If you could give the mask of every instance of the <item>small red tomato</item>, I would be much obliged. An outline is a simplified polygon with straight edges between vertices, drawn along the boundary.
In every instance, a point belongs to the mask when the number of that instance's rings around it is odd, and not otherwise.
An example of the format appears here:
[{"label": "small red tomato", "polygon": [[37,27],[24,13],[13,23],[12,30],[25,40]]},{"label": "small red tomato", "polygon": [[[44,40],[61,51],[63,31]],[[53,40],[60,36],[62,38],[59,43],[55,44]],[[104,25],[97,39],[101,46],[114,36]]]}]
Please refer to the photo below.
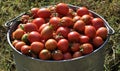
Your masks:
[{"label": "small red tomato", "polygon": [[21,20],[23,24],[27,23],[30,17],[29,15],[23,15],[21,18]]},{"label": "small red tomato", "polygon": [[28,55],[30,53],[31,49],[31,47],[27,45],[23,45],[21,48],[21,52],[26,55]]},{"label": "small red tomato", "polygon": [[103,27],[101,27],[96,31],[96,35],[102,37],[104,39],[106,39],[108,34],[107,28]]},{"label": "small red tomato", "polygon": [[63,53],[64,52],[68,51],[69,47],[69,43],[67,39],[60,39],[57,44],[59,51],[60,49]]},{"label": "small red tomato", "polygon": [[36,41],[40,41],[41,40],[41,36],[38,32],[34,31],[30,32],[28,35],[28,39],[31,43]]},{"label": "small red tomato", "polygon": [[72,18],[75,16],[74,11],[73,9],[69,8],[69,11],[67,15],[65,16]]},{"label": "small red tomato", "polygon": [[50,18],[49,23],[55,28],[53,29],[57,29],[59,27],[60,21],[61,19],[58,17],[54,17]]},{"label": "small red tomato", "polygon": [[89,37],[85,35],[81,35],[80,38],[80,43],[87,43],[91,40],[90,39]]},{"label": "small red tomato", "polygon": [[39,33],[41,33],[42,29],[47,26],[49,25],[47,24],[43,24],[39,27],[39,31],[38,29]]},{"label": "small red tomato", "polygon": [[38,31],[37,26],[35,24],[31,23],[27,23],[25,24],[24,24],[23,28],[25,32],[27,32]]},{"label": "small red tomato", "polygon": [[101,27],[104,27],[104,21],[100,18],[93,18],[92,20],[92,24],[96,29],[96,30]]},{"label": "small red tomato", "polygon": [[90,54],[93,50],[93,45],[89,43],[85,43],[81,45],[80,48],[83,54]]},{"label": "small red tomato", "polygon": [[15,48],[19,51],[20,51],[22,46],[26,44],[22,41],[20,41],[15,44]]},{"label": "small red tomato", "polygon": [[47,60],[51,59],[51,55],[52,56],[50,51],[46,49],[42,49],[44,50],[41,50],[39,54],[39,58],[43,60]]},{"label": "small red tomato", "polygon": [[73,31],[69,33],[68,36],[68,40],[71,42],[79,42],[79,40],[80,34],[78,32],[74,31]]},{"label": "small red tomato", "polygon": [[84,24],[91,25],[92,17],[89,15],[84,15],[81,17],[81,21],[82,20],[86,23]]},{"label": "small red tomato", "polygon": [[70,31],[70,29],[66,27],[59,27],[56,32],[57,35],[61,35],[66,38],[67,38],[68,34]]},{"label": "small red tomato", "polygon": [[19,28],[15,30],[12,34],[12,38],[15,39],[21,39],[24,34],[25,34],[24,30],[23,30]]},{"label": "small red tomato", "polygon": [[67,52],[63,54],[63,59],[66,60],[73,58],[72,57],[71,53],[69,52]]},{"label": "small red tomato", "polygon": [[79,20],[77,21],[76,21],[73,27],[73,29],[74,29],[80,32],[83,32],[85,28],[85,24],[84,21],[80,20]]},{"label": "small red tomato", "polygon": [[56,9],[55,9],[57,13],[64,15],[67,15],[69,12],[69,8],[67,4],[63,3],[60,3],[56,5]]},{"label": "small red tomato", "polygon": [[51,51],[56,49],[57,47],[57,41],[54,39],[48,39],[45,43],[45,48]]},{"label": "small red tomato", "polygon": [[50,12],[47,8],[42,8],[38,10],[37,15],[40,17],[45,19],[50,17],[51,13]]},{"label": "small red tomato", "polygon": [[61,20],[61,26],[68,27],[73,26],[74,23],[72,18],[68,17],[62,17]]},{"label": "small red tomato", "polygon": [[64,37],[63,36],[58,34],[59,35],[54,35],[54,39],[57,41],[61,40],[59,39],[64,39]]},{"label": "small red tomato", "polygon": [[87,8],[85,7],[79,7],[79,9],[77,9],[77,15],[82,17],[83,15],[88,14],[89,14],[89,12]]},{"label": "small red tomato", "polygon": [[52,58],[55,60],[62,60],[63,59],[63,55],[61,51],[60,50],[56,50],[52,52]]},{"label": "small red tomato", "polygon": [[73,43],[70,48],[71,50],[71,51],[75,52],[80,50],[80,43]]},{"label": "small red tomato", "polygon": [[36,42],[32,42],[30,46],[31,46],[31,51],[35,53],[36,54],[40,53],[40,51],[44,49],[44,44],[40,42],[34,41]]},{"label": "small red tomato", "polygon": [[34,18],[38,17],[37,13],[39,9],[40,8],[33,8],[29,11],[31,11],[32,15]]},{"label": "small red tomato", "polygon": [[82,56],[82,53],[80,51],[76,51],[75,53],[74,51],[73,58],[76,58]]},{"label": "small red tomato", "polygon": [[84,30],[85,35],[89,37],[90,38],[94,38],[96,35],[96,29],[92,26],[88,25],[86,26],[85,27],[85,32]]},{"label": "small red tomato", "polygon": [[102,45],[104,41],[103,40],[101,37],[97,36],[94,38],[93,39],[93,45],[96,47],[98,47]]},{"label": "small red tomato", "polygon": [[31,22],[33,23],[39,28],[41,25],[45,23],[45,20],[42,18],[36,18]]},{"label": "small red tomato", "polygon": [[15,46],[17,42],[21,41],[20,40],[16,40],[16,39],[12,41],[12,45]]},{"label": "small red tomato", "polygon": [[75,22],[79,20],[80,20],[81,17],[79,16],[74,16],[73,21]]},{"label": "small red tomato", "polygon": [[42,38],[45,40],[49,39],[49,38],[53,37],[53,27],[51,26],[46,26],[41,30],[41,34],[40,32]]}]

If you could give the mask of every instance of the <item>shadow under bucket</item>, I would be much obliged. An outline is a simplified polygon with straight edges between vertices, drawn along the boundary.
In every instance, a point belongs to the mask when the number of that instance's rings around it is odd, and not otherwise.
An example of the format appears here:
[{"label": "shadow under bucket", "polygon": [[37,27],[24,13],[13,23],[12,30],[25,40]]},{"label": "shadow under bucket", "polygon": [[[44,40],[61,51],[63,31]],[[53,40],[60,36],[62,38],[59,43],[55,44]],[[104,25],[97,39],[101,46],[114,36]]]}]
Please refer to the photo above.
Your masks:
[{"label": "shadow under bucket", "polygon": [[[24,55],[20,52],[15,49],[11,42],[11,35],[14,30],[15,30],[18,25],[19,24],[20,24],[18,20],[17,22],[17,18],[21,17],[24,14],[22,14],[15,18],[9,21],[4,25],[6,25],[10,28],[7,33],[7,39],[9,44],[13,50],[14,59],[16,64],[17,71],[104,71],[104,67],[105,51],[105,46],[107,43],[110,37],[110,35],[114,33],[114,31],[109,25],[106,20],[99,15],[94,12],[89,10],[95,17],[99,17],[103,19],[106,27],[107,27],[108,32],[108,36],[104,43],[105,44],[102,44],[99,48],[95,50],[91,53],[87,55],[76,58],[71,59],[67,60],[54,61],[46,60],[35,59],[35,58]],[[79,7],[71,5],[68,6],[74,9],[80,8]]]}]

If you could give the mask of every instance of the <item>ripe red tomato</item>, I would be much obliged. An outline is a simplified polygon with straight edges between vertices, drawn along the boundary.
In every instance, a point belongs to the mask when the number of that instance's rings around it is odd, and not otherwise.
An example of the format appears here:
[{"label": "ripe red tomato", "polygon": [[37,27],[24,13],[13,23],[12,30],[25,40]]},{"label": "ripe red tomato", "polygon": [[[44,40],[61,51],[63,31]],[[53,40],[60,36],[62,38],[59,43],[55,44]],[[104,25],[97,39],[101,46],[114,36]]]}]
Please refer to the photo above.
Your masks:
[{"label": "ripe red tomato", "polygon": [[29,15],[23,15],[21,18],[21,20],[23,24],[27,23],[30,17]]},{"label": "ripe red tomato", "polygon": [[68,17],[62,17],[61,20],[61,26],[68,27],[73,26],[74,23],[72,18]]},{"label": "ripe red tomato", "polygon": [[38,28],[38,30],[40,26],[45,23],[45,20],[42,18],[36,18],[31,22],[34,23]]},{"label": "ripe red tomato", "polygon": [[79,21],[81,17],[79,16],[74,16],[73,19],[74,22],[78,21],[78,19]]},{"label": "ripe red tomato", "polygon": [[69,52],[67,52],[63,54],[63,59],[66,60],[71,59],[72,58],[72,54]]},{"label": "ripe red tomato", "polygon": [[52,28],[57,29],[58,28],[60,24],[60,20],[62,20],[58,17],[52,17],[51,19],[50,17],[49,23],[54,27]]},{"label": "ripe red tomato", "polygon": [[61,35],[65,38],[67,38],[68,34],[70,31],[70,29],[66,27],[59,27],[56,32],[57,35]]},{"label": "ripe red tomato", "polygon": [[56,41],[60,41],[58,40],[63,39],[65,38],[63,36],[58,34],[59,35],[55,35],[53,36]]},{"label": "ripe red tomato", "polygon": [[37,13],[39,9],[40,8],[33,8],[30,10],[34,18],[37,18],[38,17]]},{"label": "ripe red tomato", "polygon": [[21,52],[26,55],[28,55],[30,53],[31,49],[31,47],[27,45],[23,45],[21,48]]},{"label": "ripe red tomato", "polygon": [[44,50],[41,50],[39,54],[39,58],[43,60],[49,60],[51,57],[52,56],[50,51],[46,49],[42,49]]},{"label": "ripe red tomato", "polygon": [[38,16],[42,18],[46,18],[45,19],[50,17],[51,13],[50,12],[47,8],[40,8],[37,13]]},{"label": "ripe red tomato", "polygon": [[89,37],[85,35],[81,35],[80,38],[80,43],[87,43],[91,40],[90,39]]},{"label": "ripe red tomato", "polygon": [[12,44],[15,48],[16,43],[20,41],[21,40],[16,40],[16,39],[12,41]]},{"label": "ripe red tomato", "polygon": [[31,41],[31,43],[36,41],[40,41],[41,40],[41,36],[37,31],[33,31],[28,34],[28,39],[30,43]]},{"label": "ripe red tomato", "polygon": [[59,50],[61,50],[63,52],[67,52],[69,47],[69,43],[67,39],[60,39],[57,44]]},{"label": "ripe red tomato", "polygon": [[84,21],[86,25],[91,25],[92,17],[90,15],[86,15],[86,14],[82,16],[81,19],[82,20]]},{"label": "ripe red tomato", "polygon": [[94,38],[93,39],[93,45],[96,47],[98,47],[102,45],[104,41],[103,40],[101,37],[97,36]]},{"label": "ripe red tomato", "polygon": [[37,26],[35,24],[31,23],[27,23],[23,25],[23,28],[25,32],[27,32],[38,31]]},{"label": "ripe red tomato", "polygon": [[45,43],[45,48],[51,51],[55,50],[57,47],[57,41],[54,39],[48,39]]},{"label": "ripe red tomato", "polygon": [[56,5],[56,9],[55,9],[57,13],[64,15],[67,15],[69,12],[69,8],[67,4],[63,3],[60,3]]},{"label": "ripe red tomato", "polygon": [[85,32],[84,30],[85,35],[89,37],[90,39],[95,37],[96,35],[96,29],[92,26],[88,25],[86,26],[85,27]]},{"label": "ripe red tomato", "polygon": [[34,41],[36,42],[32,42],[30,46],[31,46],[31,51],[36,54],[39,54],[41,50],[45,49],[44,48],[44,44],[40,42]]},{"label": "ripe red tomato", "polygon": [[70,48],[71,50],[71,51],[75,52],[80,50],[80,43],[73,43]]},{"label": "ripe red tomato", "polygon": [[42,38],[45,40],[49,39],[49,38],[53,37],[53,27],[51,26],[46,26],[41,30],[41,34],[40,32]]},{"label": "ripe red tomato", "polygon": [[79,7],[79,9],[77,9],[77,15],[82,17],[83,15],[88,14],[89,14],[89,12],[87,8],[85,7]]},{"label": "ripe red tomato", "polygon": [[73,31],[69,33],[68,36],[68,40],[71,42],[79,42],[79,40],[80,34],[78,32],[74,31]]},{"label": "ripe red tomato", "polygon": [[40,34],[42,30],[42,29],[47,26],[49,25],[47,24],[42,24],[39,28],[38,30]]},{"label": "ripe red tomato", "polygon": [[96,35],[102,37],[104,39],[106,39],[108,34],[107,28],[105,27],[101,27],[96,31]]},{"label": "ripe red tomato", "polygon": [[24,43],[26,42],[20,41],[15,44],[15,48],[19,51],[20,51],[22,46],[27,44]]},{"label": "ripe red tomato", "polygon": [[93,45],[89,43],[85,43],[81,45],[80,48],[83,54],[90,54],[93,50]]},{"label": "ripe red tomato", "polygon": [[55,60],[62,60],[63,58],[63,54],[60,50],[56,50],[52,52],[52,58]]},{"label": "ripe red tomato", "polygon": [[93,18],[92,20],[92,24],[96,29],[96,30],[101,27],[104,27],[104,21],[100,18]]},{"label": "ripe red tomato", "polygon": [[83,32],[85,28],[85,24],[84,21],[80,20],[79,20],[77,21],[76,21],[73,27],[73,29],[74,29],[80,32]]},{"label": "ripe red tomato", "polygon": [[12,38],[15,39],[21,39],[24,34],[25,34],[24,30],[23,30],[19,28],[15,30],[12,34]]},{"label": "ripe red tomato", "polygon": [[73,58],[76,58],[82,56],[82,53],[80,51],[76,51],[75,53],[74,51]]},{"label": "ripe red tomato", "polygon": [[73,13],[75,13],[73,9],[69,8],[69,11],[67,15],[65,16],[72,18],[76,15]]}]

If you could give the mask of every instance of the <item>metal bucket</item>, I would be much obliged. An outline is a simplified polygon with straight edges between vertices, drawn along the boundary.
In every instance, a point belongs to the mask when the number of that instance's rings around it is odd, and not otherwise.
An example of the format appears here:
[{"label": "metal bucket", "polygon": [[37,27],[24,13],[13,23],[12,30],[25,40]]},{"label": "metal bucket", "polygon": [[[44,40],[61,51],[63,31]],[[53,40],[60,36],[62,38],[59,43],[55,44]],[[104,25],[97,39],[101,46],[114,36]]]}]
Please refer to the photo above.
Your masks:
[{"label": "metal bucket", "polygon": [[[105,46],[107,43],[110,37],[110,35],[114,33],[114,31],[109,25],[107,21],[99,15],[94,12],[89,10],[93,15],[94,13],[94,16],[99,17],[103,19],[106,27],[107,27],[108,32],[108,36],[104,43],[105,44],[102,44],[99,48],[95,50],[91,53],[87,55],[76,58],[71,59],[67,60],[53,61],[48,60],[44,60],[36,59],[32,57],[28,57],[28,56],[22,54],[21,52],[17,51],[11,43],[11,35],[14,30],[15,30],[18,25],[19,23],[20,25],[19,21],[16,20],[24,14],[26,13],[23,13],[17,17],[11,20],[4,24],[9,27],[9,29],[7,33],[7,39],[9,44],[13,50],[14,59],[16,63],[16,65],[17,71],[104,71],[104,66],[105,50]],[[74,9],[78,8],[79,7],[75,6],[70,5],[68,6]]]}]

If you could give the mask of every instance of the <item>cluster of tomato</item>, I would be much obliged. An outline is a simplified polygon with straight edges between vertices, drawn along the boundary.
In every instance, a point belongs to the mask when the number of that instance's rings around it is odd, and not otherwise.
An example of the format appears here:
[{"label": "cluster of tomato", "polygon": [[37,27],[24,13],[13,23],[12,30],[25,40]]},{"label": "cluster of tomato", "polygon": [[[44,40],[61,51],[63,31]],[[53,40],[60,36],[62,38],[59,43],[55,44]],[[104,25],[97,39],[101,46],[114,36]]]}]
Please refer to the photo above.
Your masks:
[{"label": "cluster of tomato", "polygon": [[75,10],[69,7],[67,4],[63,3],[60,3],[56,5],[43,8],[33,8],[30,10],[30,14],[26,14],[21,17],[21,22],[18,26],[18,27],[12,34],[13,41],[12,42],[13,46],[19,51],[23,54],[33,57],[38,58],[44,60],[63,60],[70,59],[78,57],[89,54],[102,45],[106,39],[108,33],[103,20],[102,19],[98,17],[94,17],[94,15],[85,7],[79,7],[79,8]]}]

